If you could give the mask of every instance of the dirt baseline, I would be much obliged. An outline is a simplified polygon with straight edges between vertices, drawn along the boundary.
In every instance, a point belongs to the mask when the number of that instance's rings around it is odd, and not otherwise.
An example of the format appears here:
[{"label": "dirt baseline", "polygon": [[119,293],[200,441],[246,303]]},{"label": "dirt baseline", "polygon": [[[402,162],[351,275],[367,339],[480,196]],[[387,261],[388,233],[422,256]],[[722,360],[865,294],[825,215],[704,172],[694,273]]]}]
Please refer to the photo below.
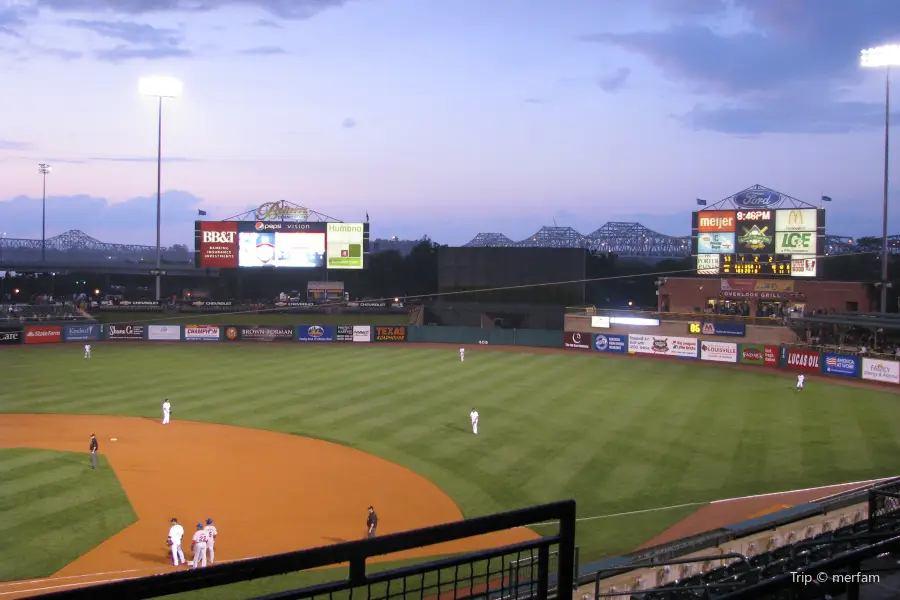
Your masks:
[{"label": "dirt baseline", "polygon": [[[216,561],[236,560],[326,545],[365,537],[366,506],[375,505],[379,515],[379,535],[460,520],[464,517],[452,500],[433,483],[402,466],[352,448],[320,440],[255,429],[175,420],[164,427],[158,419],[100,416],[38,415],[0,415],[0,445],[82,452],[85,457],[85,479],[91,475],[87,450],[90,432],[96,433],[101,453],[110,461],[139,520],[42,582],[51,586],[54,579],[76,580],[95,573],[92,581],[175,571],[166,553],[165,541],[170,519],[176,516],[187,531],[184,547],[187,557],[194,523],[213,517],[221,535],[216,546]],[[391,555],[384,561],[490,548],[538,538],[530,529],[515,529]]]}]

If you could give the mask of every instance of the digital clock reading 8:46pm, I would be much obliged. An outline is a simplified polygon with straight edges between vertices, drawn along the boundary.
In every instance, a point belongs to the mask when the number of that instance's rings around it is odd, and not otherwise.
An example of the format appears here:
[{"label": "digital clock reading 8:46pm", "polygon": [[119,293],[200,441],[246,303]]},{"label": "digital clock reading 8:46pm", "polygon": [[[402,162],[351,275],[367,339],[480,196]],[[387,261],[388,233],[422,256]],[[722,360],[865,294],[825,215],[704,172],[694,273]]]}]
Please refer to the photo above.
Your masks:
[{"label": "digital clock reading 8:46pm", "polygon": [[782,255],[740,254],[734,255],[721,255],[721,274],[751,275],[766,275],[791,276],[791,267],[790,256]]}]

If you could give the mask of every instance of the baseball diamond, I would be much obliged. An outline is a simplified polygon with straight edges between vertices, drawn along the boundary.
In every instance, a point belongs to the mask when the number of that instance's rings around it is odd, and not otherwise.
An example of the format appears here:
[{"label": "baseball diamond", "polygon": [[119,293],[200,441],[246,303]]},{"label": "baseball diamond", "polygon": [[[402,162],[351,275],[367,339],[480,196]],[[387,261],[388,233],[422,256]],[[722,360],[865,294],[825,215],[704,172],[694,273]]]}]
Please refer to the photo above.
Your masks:
[{"label": "baseball diamond", "polygon": [[[669,531],[689,534],[675,525],[715,500],[880,478],[895,474],[900,435],[890,425],[900,417],[896,391],[847,380],[850,386],[810,375],[805,394],[794,394],[793,381],[774,368],[710,364],[681,359],[635,359],[589,349],[515,348],[464,344],[467,361],[459,360],[460,344],[190,343],[95,342],[91,361],[84,360],[80,345],[32,345],[4,351],[0,368],[0,446],[86,453],[86,435],[97,432],[102,456],[116,475],[138,519],[72,561],[60,553],[57,565],[10,576],[40,583],[0,583],[3,598],[173,570],[163,538],[171,516],[188,525],[213,516],[220,531],[215,553],[222,562],[363,538],[367,505],[378,507],[379,535],[571,497],[579,502],[577,540],[582,562],[632,550]],[[33,518],[0,526],[23,541],[13,551],[33,557],[47,551],[31,538],[50,520],[60,532],[79,528],[79,511],[43,511],[35,504]],[[386,563],[504,545],[538,537],[540,526],[385,557]],[[786,496],[733,509],[733,521],[795,503]],[[243,597],[281,589],[276,580],[248,583],[233,597],[225,587],[209,598]],[[36,488],[45,483],[25,470],[16,470],[14,486]],[[168,396],[177,409],[169,426],[160,426],[159,405]],[[469,413],[475,407],[480,417],[478,436],[472,435]],[[90,485],[91,468],[74,485]]]}]

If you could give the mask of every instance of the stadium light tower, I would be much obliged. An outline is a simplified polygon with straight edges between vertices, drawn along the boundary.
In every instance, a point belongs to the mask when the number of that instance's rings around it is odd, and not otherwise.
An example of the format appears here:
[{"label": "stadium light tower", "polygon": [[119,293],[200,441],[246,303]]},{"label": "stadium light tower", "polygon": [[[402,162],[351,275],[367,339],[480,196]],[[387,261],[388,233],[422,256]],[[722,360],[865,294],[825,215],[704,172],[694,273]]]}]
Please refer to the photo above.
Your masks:
[{"label": "stadium light tower", "polygon": [[50,165],[45,163],[40,163],[38,166],[38,170],[42,177],[42,256],[41,261],[46,263],[46,183],[47,175],[51,173],[52,170]]},{"label": "stadium light tower", "polygon": [[139,82],[139,90],[142,95],[154,97],[158,100],[157,168],[157,192],[156,215],[156,301],[161,300],[161,278],[160,274],[161,264],[161,172],[162,150],[162,115],[164,98],[177,98],[181,96],[183,91],[183,84],[178,80],[172,77],[155,76],[141,78]]},{"label": "stadium light tower", "polygon": [[871,68],[883,68],[885,72],[885,116],[884,149],[883,200],[883,215],[882,256],[880,292],[880,312],[886,313],[889,283],[888,276],[889,255],[888,250],[888,232],[889,170],[890,126],[890,70],[892,66],[900,66],[900,45],[885,45],[866,49],[861,51],[860,63],[862,67]]}]

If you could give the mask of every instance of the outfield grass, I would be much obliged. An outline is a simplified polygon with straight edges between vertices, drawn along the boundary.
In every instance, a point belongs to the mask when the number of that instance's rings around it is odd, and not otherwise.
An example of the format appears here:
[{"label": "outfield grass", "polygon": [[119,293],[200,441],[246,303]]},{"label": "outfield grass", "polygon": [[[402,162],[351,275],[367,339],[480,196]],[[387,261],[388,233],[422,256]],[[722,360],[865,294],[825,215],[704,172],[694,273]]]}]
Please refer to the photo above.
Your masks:
[{"label": "outfield grass", "polygon": [[15,448],[0,450],[0,536],[5,542],[0,545],[0,581],[47,577],[135,521],[136,516],[115,475],[103,456],[99,456],[98,471],[90,471],[88,454]]},{"label": "outfield grass", "polygon": [[91,316],[101,323],[141,323],[192,324],[251,325],[344,325],[353,324],[376,325],[409,325],[409,315],[404,313],[398,314],[352,314],[334,315],[314,313],[298,313],[292,314],[271,312],[214,314],[206,313],[177,313],[113,312],[94,312]]},{"label": "outfield grass", "polygon": [[[566,498],[577,499],[579,517],[591,517],[709,500],[900,475],[899,395],[813,381],[802,394],[794,392],[792,379],[767,372],[719,368],[691,362],[672,363],[584,354],[538,354],[471,351],[461,364],[454,346],[444,350],[398,345],[165,345],[98,344],[88,365],[75,346],[25,347],[0,354],[0,412],[106,414],[157,417],[159,397],[172,396],[181,419],[226,423],[321,438],[348,444],[407,466],[435,482],[454,499],[467,517]],[[632,549],[693,510],[687,508],[579,522],[578,537],[583,562]],[[482,416],[479,436],[468,431],[468,413],[474,404]],[[265,374],[265,394],[258,393],[259,374]]]}]

